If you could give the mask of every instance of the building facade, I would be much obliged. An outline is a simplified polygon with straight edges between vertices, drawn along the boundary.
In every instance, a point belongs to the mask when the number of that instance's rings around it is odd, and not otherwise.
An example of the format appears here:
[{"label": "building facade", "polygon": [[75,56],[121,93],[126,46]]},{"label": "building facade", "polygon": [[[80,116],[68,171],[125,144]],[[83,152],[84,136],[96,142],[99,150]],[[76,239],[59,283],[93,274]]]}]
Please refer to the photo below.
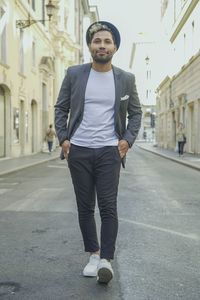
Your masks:
[{"label": "building facade", "polygon": [[[87,0],[56,0],[50,1],[55,6],[51,21],[48,20],[46,5],[49,1],[30,0],[0,0],[0,158],[9,157],[15,157],[43,151],[45,144],[44,140],[46,131],[49,125],[54,123],[54,105],[67,67],[73,64],[78,64],[83,62],[83,22],[84,17],[90,15],[90,8]],[[33,25],[22,27],[29,23],[36,20]],[[20,20],[26,20],[23,25]]]},{"label": "building facade", "polygon": [[141,127],[140,131],[138,135],[138,140],[153,141],[155,140],[155,128],[156,106],[156,96],[155,89],[156,91],[155,78],[156,76],[154,67],[155,65],[155,42],[134,42],[132,48],[129,67],[136,77],[136,82],[138,93],[140,100],[142,108],[142,114]]},{"label": "building facade", "polygon": [[159,146],[171,149],[176,149],[177,142],[176,139],[176,133],[179,122],[184,124],[186,134],[187,142],[184,149],[189,153],[200,154],[200,42],[199,38],[200,34],[200,2],[197,0],[182,0],[178,1],[172,0],[164,0],[162,3],[162,24],[164,32],[170,43],[167,54],[168,69],[165,68],[165,77],[158,87],[157,92],[157,134],[156,139]]}]

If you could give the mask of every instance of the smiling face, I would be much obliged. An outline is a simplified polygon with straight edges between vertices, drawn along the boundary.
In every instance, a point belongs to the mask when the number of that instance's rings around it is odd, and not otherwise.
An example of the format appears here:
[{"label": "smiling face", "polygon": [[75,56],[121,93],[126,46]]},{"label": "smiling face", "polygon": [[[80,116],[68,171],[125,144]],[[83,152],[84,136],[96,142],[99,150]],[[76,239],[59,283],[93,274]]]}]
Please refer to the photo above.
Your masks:
[{"label": "smiling face", "polygon": [[94,34],[90,44],[89,45],[89,49],[94,62],[101,64],[105,64],[109,62],[111,62],[113,56],[117,49],[112,36],[111,32],[103,30],[99,31]]}]

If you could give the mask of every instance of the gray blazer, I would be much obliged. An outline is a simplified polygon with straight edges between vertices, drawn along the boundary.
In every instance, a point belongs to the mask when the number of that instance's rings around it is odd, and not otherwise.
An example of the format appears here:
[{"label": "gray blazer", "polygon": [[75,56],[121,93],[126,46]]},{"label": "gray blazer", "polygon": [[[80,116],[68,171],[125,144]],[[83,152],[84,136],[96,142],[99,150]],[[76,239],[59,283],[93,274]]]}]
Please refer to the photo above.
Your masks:
[{"label": "gray blazer", "polygon": [[[55,107],[55,127],[60,146],[66,140],[70,140],[70,139],[82,121],[84,108],[85,92],[88,79],[92,64],[86,64],[69,67],[61,87]],[[114,75],[115,87],[115,94],[116,96],[114,110],[114,122],[116,135],[118,136],[119,140],[124,139],[128,142],[130,147],[132,146],[138,134],[141,124],[141,120],[142,112],[136,88],[134,75],[128,72],[126,72],[112,65]]]}]

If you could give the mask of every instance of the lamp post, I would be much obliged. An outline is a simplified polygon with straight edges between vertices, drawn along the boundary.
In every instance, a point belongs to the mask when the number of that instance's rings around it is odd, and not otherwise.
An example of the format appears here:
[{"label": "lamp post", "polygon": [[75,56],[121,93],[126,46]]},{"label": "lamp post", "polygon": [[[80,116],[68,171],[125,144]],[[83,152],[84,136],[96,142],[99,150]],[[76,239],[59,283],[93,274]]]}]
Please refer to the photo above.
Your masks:
[{"label": "lamp post", "polygon": [[29,27],[34,24],[38,22],[51,21],[51,16],[52,18],[55,9],[55,5],[52,4],[52,0],[49,0],[48,4],[44,5],[46,6],[46,12],[49,18],[48,20],[42,19],[44,20],[38,20],[30,19],[30,14],[28,20],[16,20],[16,27],[22,29]]},{"label": "lamp post", "polygon": [[150,64],[149,63],[150,59],[147,55],[145,59],[146,65]]},{"label": "lamp post", "polygon": [[[146,42],[134,42],[132,45],[131,55],[130,60],[129,66],[130,70],[132,68],[135,56],[136,49],[137,45],[141,46],[140,45],[150,44],[154,44],[156,43],[152,41],[148,41]],[[147,59],[149,63],[149,60],[148,55],[145,60],[147,64]]]}]

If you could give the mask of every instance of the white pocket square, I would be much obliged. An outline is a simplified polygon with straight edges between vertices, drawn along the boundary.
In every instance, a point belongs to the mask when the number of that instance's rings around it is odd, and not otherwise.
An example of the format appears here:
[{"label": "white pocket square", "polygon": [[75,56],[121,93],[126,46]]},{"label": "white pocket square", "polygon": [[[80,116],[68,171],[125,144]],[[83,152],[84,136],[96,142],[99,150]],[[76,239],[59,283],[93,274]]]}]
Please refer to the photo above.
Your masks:
[{"label": "white pocket square", "polygon": [[125,95],[124,97],[121,97],[121,101],[127,100],[129,97],[129,95]]}]

